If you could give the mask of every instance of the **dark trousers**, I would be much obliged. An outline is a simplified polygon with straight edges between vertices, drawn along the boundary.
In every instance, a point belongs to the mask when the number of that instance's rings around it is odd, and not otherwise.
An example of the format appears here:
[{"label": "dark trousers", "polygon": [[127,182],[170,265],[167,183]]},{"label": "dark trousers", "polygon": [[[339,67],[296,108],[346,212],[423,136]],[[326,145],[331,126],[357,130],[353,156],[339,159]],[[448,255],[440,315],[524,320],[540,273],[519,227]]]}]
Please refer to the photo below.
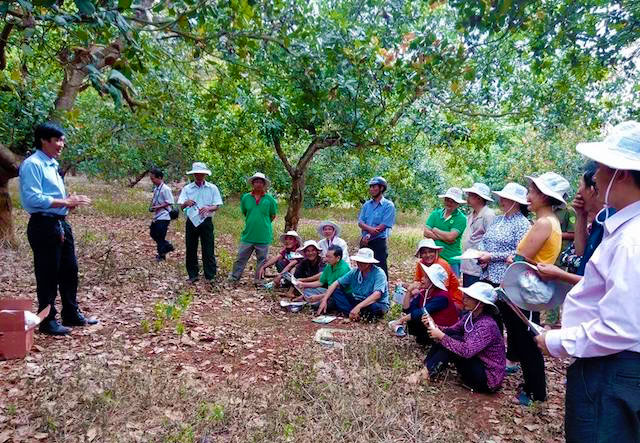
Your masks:
[{"label": "dark trousers", "polygon": [[50,306],[50,312],[45,321],[55,320],[57,312],[55,306],[55,300],[59,289],[62,306],[62,318],[72,318],[77,315],[78,307],[77,302],[78,268],[72,231],[71,226],[63,219],[34,214],[30,218],[27,229],[27,237],[33,252],[38,302],[38,312]]},{"label": "dark trousers", "polygon": [[[523,391],[532,399],[536,401],[546,401],[546,384],[544,360],[543,356],[536,344],[531,333],[526,325],[518,317],[505,302],[499,300],[496,304],[500,311],[507,333],[507,359],[514,361],[519,361],[522,369],[524,384]],[[540,312],[533,312],[532,319],[535,323],[540,324]],[[523,314],[529,318],[530,311],[522,310]]]},{"label": "dark trousers", "polygon": [[163,257],[173,248],[170,242],[167,241],[166,238],[167,231],[171,220],[154,220],[150,226],[150,235],[152,239],[156,242],[157,246],[157,252],[158,256]]},{"label": "dark trousers", "polygon": [[200,241],[202,252],[202,258],[204,274],[206,279],[211,280],[215,278],[217,270],[217,265],[214,250],[214,229],[211,217],[209,217],[202,222],[199,226],[195,227],[190,220],[186,221],[185,245],[186,247],[186,267],[189,278],[196,278],[199,274],[199,266],[197,253],[198,247],[198,242]]},{"label": "dark trousers", "polygon": [[371,249],[374,254],[374,258],[380,262],[377,266],[381,268],[385,273],[388,279],[388,272],[387,263],[388,253],[387,238],[377,238],[369,241],[367,247]]},{"label": "dark trousers", "polygon": [[481,360],[476,356],[469,358],[463,358],[445,348],[437,342],[430,349],[424,363],[429,371],[430,376],[436,375],[441,371],[447,368],[450,362],[454,364],[464,384],[473,390],[479,392],[492,392],[488,387],[485,367]]},{"label": "dark trousers", "polygon": [[423,324],[421,320],[416,320],[410,319],[407,323],[407,330],[408,334],[415,336],[417,344],[425,346],[434,343],[430,337],[428,332],[428,328]]},{"label": "dark trousers", "polygon": [[465,274],[463,274],[463,287],[467,288],[473,284],[480,281],[482,277],[478,276],[471,275]]},{"label": "dark trousers", "polygon": [[635,443],[640,442],[640,353],[627,351],[604,357],[577,359],[567,370],[567,381],[565,407],[565,437],[567,442],[574,443],[626,442]]},{"label": "dark trousers", "polygon": [[[338,286],[329,299],[327,307],[327,312],[339,312],[348,316],[351,311],[359,302],[351,295],[346,293]],[[375,301],[374,303],[361,309],[360,314],[361,318],[370,319],[382,317],[388,310],[387,305]]]}]

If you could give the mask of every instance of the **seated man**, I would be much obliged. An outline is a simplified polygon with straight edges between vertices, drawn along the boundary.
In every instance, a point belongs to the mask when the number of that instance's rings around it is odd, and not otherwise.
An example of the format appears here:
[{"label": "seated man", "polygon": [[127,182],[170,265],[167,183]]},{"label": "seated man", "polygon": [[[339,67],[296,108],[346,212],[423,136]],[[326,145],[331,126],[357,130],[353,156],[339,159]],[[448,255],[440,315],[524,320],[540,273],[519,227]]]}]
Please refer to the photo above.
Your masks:
[{"label": "seated man", "polygon": [[[361,248],[356,255],[351,257],[352,261],[356,262],[357,268],[350,271],[331,284],[325,293],[316,314],[321,314],[325,312],[340,312],[348,316],[352,320],[358,321],[361,317],[370,318],[381,317],[389,310],[389,299],[387,279],[383,270],[373,264],[380,263],[374,257],[373,251],[368,248]],[[351,290],[351,294],[346,293],[347,288]]]},{"label": "seated man", "polygon": [[[278,272],[274,278],[274,284],[277,288],[281,286],[283,274],[284,274],[297,265],[299,260],[297,250],[302,244],[302,240],[296,231],[288,231],[280,236],[280,240],[284,247],[279,254],[267,260],[260,269],[258,275],[258,279],[260,280],[264,279],[266,269],[274,265],[275,265]],[[290,282],[283,282],[288,286]]]},{"label": "seated man", "polygon": [[[345,260],[343,260],[343,249],[339,246],[335,244],[328,247],[325,257],[326,264],[318,280],[305,282],[301,282],[296,286],[303,290],[303,296],[298,297],[295,301],[306,301],[312,305],[317,304],[322,300],[326,289],[330,286],[339,278],[348,273],[351,269]],[[345,291],[349,294],[351,293],[350,289],[346,287]]]},{"label": "seated man", "polygon": [[[315,240],[307,240],[298,251],[302,253],[304,257],[295,267],[294,276],[299,282],[297,287],[300,288],[300,284],[319,281],[324,265],[321,255],[322,251]],[[319,293],[318,292],[317,288],[312,289],[310,288],[304,291],[304,295],[306,295],[308,291],[310,295]],[[295,295],[295,288],[292,286],[288,292],[288,296],[292,299]]]},{"label": "seated man", "polygon": [[419,243],[416,249],[416,257],[420,259],[416,264],[414,282],[407,288],[410,294],[415,295],[419,290],[424,289],[423,282],[425,275],[422,265],[429,267],[434,264],[438,264],[443,267],[447,273],[448,277],[445,283],[446,288],[453,302],[458,309],[462,309],[462,300],[463,296],[459,286],[459,280],[452,270],[451,266],[443,259],[440,256],[441,247],[436,245],[432,239],[422,239]]}]

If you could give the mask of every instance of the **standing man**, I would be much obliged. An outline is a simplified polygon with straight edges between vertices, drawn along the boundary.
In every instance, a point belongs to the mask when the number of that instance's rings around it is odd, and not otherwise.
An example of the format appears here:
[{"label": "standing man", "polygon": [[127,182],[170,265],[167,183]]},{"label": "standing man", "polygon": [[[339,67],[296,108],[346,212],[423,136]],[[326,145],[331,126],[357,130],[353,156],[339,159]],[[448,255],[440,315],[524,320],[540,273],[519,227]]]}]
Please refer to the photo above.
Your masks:
[{"label": "standing man", "polygon": [[[41,323],[39,327],[40,332],[52,335],[67,335],[70,331],[68,327],[92,325],[98,322],[95,318],[87,318],[80,312],[77,302],[78,270],[74,241],[71,227],[65,219],[70,209],[90,204],[90,199],[83,195],[67,195],[62,178],[59,174],[57,159],[65,145],[65,133],[61,126],[51,121],[35,127],[35,146],[37,150],[22,163],[19,170],[20,184],[20,195],[22,206],[30,215],[27,230],[27,237],[33,252],[35,273],[37,286],[38,312],[50,305],[50,313]],[[56,319],[55,299],[59,288],[62,305],[61,319],[64,326],[60,325]]]},{"label": "standing man", "polygon": [[155,186],[150,209],[154,214],[152,222],[150,226],[150,235],[157,245],[157,251],[156,262],[164,261],[167,253],[174,251],[173,245],[165,239],[171,218],[170,211],[171,206],[174,202],[174,198],[170,188],[163,180],[163,172],[157,168],[153,168],[150,172],[150,179]]},{"label": "standing man", "polygon": [[195,162],[187,175],[193,174],[194,182],[187,185],[181,191],[178,201],[187,216],[185,237],[186,253],[186,266],[189,282],[193,283],[199,280],[199,269],[197,253],[199,239],[201,244],[203,266],[205,278],[211,283],[215,277],[217,269],[214,247],[214,237],[213,214],[223,203],[220,193],[216,185],[206,182],[205,177],[212,174],[204,162]]},{"label": "standing man", "polygon": [[257,172],[247,180],[252,188],[251,192],[243,194],[240,203],[242,213],[245,217],[245,225],[241,235],[237,256],[228,280],[233,283],[238,282],[248,261],[255,250],[257,262],[254,275],[254,284],[260,284],[260,270],[267,257],[273,234],[272,223],[277,213],[277,202],[274,197],[266,192],[270,184],[269,180],[263,173]]},{"label": "standing man", "polygon": [[602,241],[586,264],[584,276],[567,295],[563,305],[561,329],[549,330],[536,337],[537,344],[542,351],[556,357],[572,357],[577,359],[568,367],[565,406],[565,437],[568,442],[640,442],[640,306],[637,289],[640,284],[640,267],[637,262],[640,255],[640,123],[629,121],[616,126],[603,142],[577,144],[577,151],[599,163],[594,178],[597,192],[604,197],[605,207],[615,207],[618,211],[604,220],[604,233]]},{"label": "standing man", "polygon": [[378,176],[373,178],[369,182],[369,191],[371,199],[365,202],[360,211],[358,220],[358,226],[362,229],[362,234],[359,247],[373,249],[375,259],[379,262],[379,266],[384,272],[388,279],[387,256],[388,258],[388,246],[387,241],[391,234],[392,227],[395,223],[395,207],[392,201],[386,199],[383,195],[387,188],[387,181],[382,177]]},{"label": "standing man", "polygon": [[461,189],[456,187],[450,187],[445,194],[437,196],[443,199],[444,207],[431,212],[425,224],[424,233],[424,237],[433,239],[438,246],[442,246],[440,257],[447,261],[458,278],[460,277],[460,260],[452,258],[462,254],[461,241],[462,236],[466,228],[467,222],[466,217],[462,212],[459,207],[466,202],[463,198],[463,194]]}]

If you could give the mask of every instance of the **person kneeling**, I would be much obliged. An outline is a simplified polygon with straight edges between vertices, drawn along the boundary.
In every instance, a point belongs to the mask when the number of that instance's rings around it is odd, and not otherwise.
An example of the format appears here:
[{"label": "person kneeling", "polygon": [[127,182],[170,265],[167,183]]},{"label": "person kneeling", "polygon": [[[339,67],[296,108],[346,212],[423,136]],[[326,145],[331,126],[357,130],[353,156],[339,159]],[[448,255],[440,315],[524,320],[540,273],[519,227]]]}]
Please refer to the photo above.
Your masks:
[{"label": "person kneeling", "polygon": [[[430,337],[437,342],[429,351],[425,360],[425,368],[413,374],[408,381],[415,383],[429,379],[446,369],[449,363],[454,363],[463,383],[476,392],[495,392],[501,387],[505,374],[506,359],[501,320],[495,305],[497,294],[492,286],[483,282],[476,282],[468,288],[461,288],[464,293],[463,304],[468,313],[452,327],[441,330],[435,325],[429,329]],[[428,324],[427,318],[424,323]]]},{"label": "person kneeling", "polygon": [[[361,248],[356,255],[351,257],[352,261],[356,262],[357,268],[350,271],[331,284],[325,293],[317,311],[318,315],[327,312],[340,312],[348,316],[352,320],[358,320],[362,317],[369,319],[383,316],[389,310],[389,299],[387,279],[383,270],[374,264],[380,263],[374,257],[373,251],[368,248]],[[352,294],[346,293],[349,288]]]},{"label": "person kneeling", "polygon": [[434,264],[429,266],[419,263],[423,271],[422,288],[413,294],[408,291],[403,300],[403,312],[406,314],[388,324],[398,337],[406,335],[404,331],[406,324],[409,334],[414,335],[418,344],[425,345],[431,342],[427,328],[422,322],[422,318],[425,312],[430,314],[437,326],[448,327],[454,325],[458,319],[458,312],[446,288],[447,272],[440,264]]},{"label": "person kneeling", "polygon": [[[296,301],[305,301],[309,303],[313,306],[317,306],[323,298],[326,290],[330,286],[339,278],[348,273],[351,269],[348,264],[343,258],[343,249],[339,246],[335,244],[329,247],[325,256],[326,264],[318,280],[307,282],[301,282],[296,286],[303,291],[303,295],[293,300]],[[349,289],[345,290],[350,293]]]}]

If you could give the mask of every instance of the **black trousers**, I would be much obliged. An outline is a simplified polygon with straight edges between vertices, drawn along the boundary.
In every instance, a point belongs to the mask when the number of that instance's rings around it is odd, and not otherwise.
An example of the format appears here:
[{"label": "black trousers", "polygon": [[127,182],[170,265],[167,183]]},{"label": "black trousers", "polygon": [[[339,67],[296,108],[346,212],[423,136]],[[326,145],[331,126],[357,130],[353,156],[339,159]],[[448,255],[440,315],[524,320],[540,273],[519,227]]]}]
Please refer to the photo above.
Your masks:
[{"label": "black trousers", "polygon": [[421,320],[416,320],[410,319],[407,323],[407,331],[409,335],[415,336],[416,342],[420,345],[426,346],[433,343],[433,341],[430,337],[428,328],[423,324]]},{"label": "black trousers", "polygon": [[45,321],[55,320],[57,312],[55,305],[55,300],[59,289],[62,305],[61,317],[66,318],[73,318],[78,312],[77,298],[78,276],[78,267],[75,252],[74,240],[71,227],[64,218],[52,217],[34,214],[30,218],[27,228],[27,237],[33,252],[38,302],[38,312],[50,305],[50,312]]},{"label": "black trousers", "polygon": [[166,240],[166,236],[170,222],[170,220],[153,220],[150,226],[150,235],[152,239],[156,242],[157,246],[157,252],[158,256],[163,257],[170,251],[172,247],[171,243]]},{"label": "black trousers", "polygon": [[439,372],[447,368],[450,362],[454,364],[464,384],[475,391],[487,393],[494,392],[488,387],[485,367],[481,360],[476,356],[469,358],[463,358],[445,348],[437,342],[430,349],[424,363],[429,371],[430,376],[434,376]]},{"label": "black trousers", "polygon": [[[507,359],[514,361],[519,361],[522,369],[524,384],[523,391],[531,398],[536,401],[546,401],[546,383],[544,359],[542,354],[535,342],[532,334],[528,329],[527,325],[519,318],[505,302],[499,300],[496,304],[500,311],[507,333]],[[535,323],[540,324],[540,312],[533,312],[531,318]],[[523,314],[529,318],[530,311],[522,310]]]},{"label": "black trousers", "polygon": [[387,261],[388,253],[387,238],[377,238],[369,241],[367,247],[371,249],[374,253],[374,258],[380,262],[377,266],[381,268],[385,273],[388,279],[388,274]]},{"label": "black trousers", "polygon": [[207,280],[213,280],[217,272],[217,265],[214,250],[214,229],[211,216],[202,222],[199,226],[195,227],[191,221],[187,219],[186,224],[185,242],[186,250],[186,266],[187,272],[190,278],[198,277],[199,271],[198,256],[197,258],[198,241],[201,245],[204,275]]}]

